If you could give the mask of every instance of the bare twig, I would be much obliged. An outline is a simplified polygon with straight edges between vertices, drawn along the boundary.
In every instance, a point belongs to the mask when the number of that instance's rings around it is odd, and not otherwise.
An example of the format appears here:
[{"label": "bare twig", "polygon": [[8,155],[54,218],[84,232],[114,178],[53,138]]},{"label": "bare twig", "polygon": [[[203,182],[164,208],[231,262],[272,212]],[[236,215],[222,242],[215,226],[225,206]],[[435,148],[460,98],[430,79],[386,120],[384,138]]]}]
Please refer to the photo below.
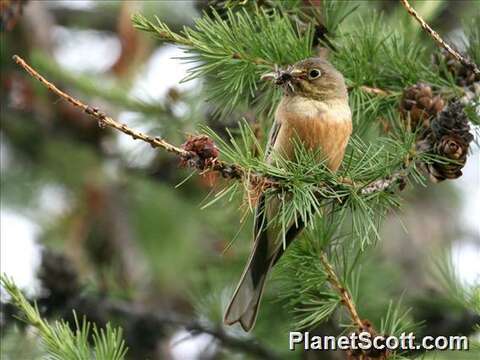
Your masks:
[{"label": "bare twig", "polygon": [[445,49],[449,53],[458,61],[468,68],[472,70],[475,74],[480,75],[480,70],[476,64],[455,50],[447,43],[442,39],[438,33],[431,28],[415,10],[409,3],[408,0],[400,0],[402,4],[406,9],[410,15],[414,17],[420,24],[423,29],[430,35],[437,44]]},{"label": "bare twig", "polygon": [[[154,137],[135,130],[113,119],[98,109],[90,106],[57,88],[54,84],[50,82],[41,75],[20,57],[14,54],[13,60],[33,77],[45,86],[52,92],[76,107],[80,109],[97,120],[100,126],[113,128],[129,136],[135,140],[139,139],[149,144],[154,148],[161,148],[167,151],[175,154],[181,157],[188,164],[194,167],[202,165],[195,161],[199,154],[192,152],[171,144],[165,140],[158,137]],[[242,177],[242,169],[236,165],[230,165],[216,159],[210,164],[210,170],[218,171],[225,177],[234,178],[238,178]]]},{"label": "bare twig", "polygon": [[328,277],[327,280],[332,286],[339,294],[342,300],[342,304],[344,305],[348,312],[354,324],[358,326],[359,330],[365,328],[365,325],[359,316],[351,295],[348,291],[342,284],[338,278],[332,265],[329,261],[324,251],[320,252],[320,260],[327,273]]},{"label": "bare twig", "polygon": [[362,188],[360,192],[362,195],[366,195],[386,190],[392,186],[396,184],[400,183],[400,185],[406,180],[407,174],[403,171],[398,171],[389,176],[385,178],[379,179]]},{"label": "bare twig", "polygon": [[[110,318],[112,314],[119,317],[130,323],[140,322],[144,321],[155,328],[162,329],[166,327],[173,328],[183,328],[190,333],[192,337],[202,334],[209,334],[225,348],[244,354],[248,354],[257,358],[269,360],[275,360],[280,358],[276,353],[259,342],[254,338],[247,338],[237,337],[228,333],[220,326],[211,326],[196,320],[187,318],[177,314],[160,314],[143,310],[139,310],[130,303],[110,300],[99,300],[92,298],[93,301],[102,301],[102,309],[106,312],[105,317]],[[159,331],[159,337],[162,336]]]},{"label": "bare twig", "polygon": [[24,61],[21,57],[14,55],[13,60],[26,71],[44,85],[52,92],[64,99],[74,106],[80,109],[97,120],[100,126],[106,126],[111,127],[124,133],[134,139],[139,139],[150,144],[154,149],[159,147],[183,157],[189,157],[191,154],[181,148],[177,147],[158,137],[152,137],[132,129],[127,126],[116,121],[106,115],[98,109],[87,105],[64,92],[59,89],[53,84],[47,80],[34,69]]},{"label": "bare twig", "polygon": [[156,316],[156,320],[164,324],[182,327],[189,331],[194,336],[198,334],[209,334],[218,341],[226,348],[245,354],[248,354],[260,359],[271,360],[280,359],[280,356],[254,339],[250,338],[242,338],[233,336],[227,333],[223,328],[219,327],[211,328],[197,321],[193,321],[188,319],[176,318],[171,316],[161,317]]}]

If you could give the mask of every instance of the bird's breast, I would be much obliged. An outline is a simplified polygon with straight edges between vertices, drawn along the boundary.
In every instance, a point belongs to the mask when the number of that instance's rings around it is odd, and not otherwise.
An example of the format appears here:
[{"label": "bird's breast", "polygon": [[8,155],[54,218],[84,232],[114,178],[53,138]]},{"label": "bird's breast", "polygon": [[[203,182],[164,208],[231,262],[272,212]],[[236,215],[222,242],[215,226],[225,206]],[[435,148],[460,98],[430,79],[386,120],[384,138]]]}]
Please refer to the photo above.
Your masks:
[{"label": "bird's breast", "polygon": [[280,122],[281,126],[277,139],[274,145],[274,150],[280,152],[284,157],[292,158],[294,154],[294,147],[295,138],[301,141],[307,149],[314,151],[320,151],[321,155],[327,160],[327,166],[334,171],[338,168],[343,158],[346,146],[352,131],[351,112],[347,100],[338,100],[326,102],[302,98],[295,99],[282,100],[277,110],[276,117],[276,121]]}]

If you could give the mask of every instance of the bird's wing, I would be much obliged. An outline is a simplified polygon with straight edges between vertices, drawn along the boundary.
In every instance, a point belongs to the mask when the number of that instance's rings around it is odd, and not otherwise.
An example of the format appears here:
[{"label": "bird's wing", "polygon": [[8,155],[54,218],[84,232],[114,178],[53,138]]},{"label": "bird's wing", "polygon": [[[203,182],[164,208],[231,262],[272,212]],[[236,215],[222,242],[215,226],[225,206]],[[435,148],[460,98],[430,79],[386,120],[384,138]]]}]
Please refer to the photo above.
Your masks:
[{"label": "bird's wing", "polygon": [[281,122],[277,120],[274,120],[274,121],[271,128],[269,133],[269,137],[266,148],[265,154],[265,158],[268,159],[269,156],[275,143],[279,133],[281,126]]}]

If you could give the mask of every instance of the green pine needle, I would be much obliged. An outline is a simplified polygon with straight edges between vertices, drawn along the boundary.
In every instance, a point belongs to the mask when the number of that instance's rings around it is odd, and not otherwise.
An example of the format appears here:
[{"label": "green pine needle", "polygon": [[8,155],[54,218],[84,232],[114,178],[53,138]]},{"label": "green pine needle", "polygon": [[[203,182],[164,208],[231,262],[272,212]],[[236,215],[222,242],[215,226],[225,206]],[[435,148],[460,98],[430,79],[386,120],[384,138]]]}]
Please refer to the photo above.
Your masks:
[{"label": "green pine needle", "polygon": [[311,45],[313,32],[310,26],[302,31],[287,17],[277,10],[268,12],[262,8],[257,8],[252,12],[248,12],[244,9],[235,12],[229,9],[223,19],[214,9],[212,17],[204,16],[197,20],[194,27],[185,27],[181,34],[177,34],[170,30],[167,25],[158,19],[151,21],[139,14],[133,16],[132,21],[137,29],[152,33],[162,40],[175,43],[185,47],[186,55],[181,58],[192,65],[184,82],[195,78],[205,78],[207,82],[206,92],[210,94],[210,100],[215,100],[224,115],[239,105],[248,106],[253,105],[271,109],[279,97],[267,84],[259,82],[261,75],[277,65],[291,64],[312,55]]},{"label": "green pine needle", "polygon": [[[82,360],[86,359],[105,360],[123,360],[127,352],[120,328],[114,328],[108,323],[104,329],[98,329],[96,325],[92,325],[84,319],[80,323],[74,311],[75,329],[74,331],[65,320],[56,321],[52,324],[42,318],[36,305],[31,305],[24,296],[12,279],[3,274],[0,277],[0,283],[11,298],[11,302],[17,307],[20,313],[20,319],[26,323],[36,328],[48,354],[48,359],[57,360]],[[93,346],[90,346],[89,341],[91,333],[93,340]],[[93,335],[91,330],[93,326]]]}]

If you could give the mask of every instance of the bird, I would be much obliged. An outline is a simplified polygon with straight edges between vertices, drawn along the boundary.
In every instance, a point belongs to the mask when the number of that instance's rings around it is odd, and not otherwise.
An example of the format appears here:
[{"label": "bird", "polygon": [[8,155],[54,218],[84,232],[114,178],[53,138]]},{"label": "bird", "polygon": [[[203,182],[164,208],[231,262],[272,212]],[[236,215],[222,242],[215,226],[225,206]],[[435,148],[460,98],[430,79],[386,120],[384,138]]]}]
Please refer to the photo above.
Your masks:
[{"label": "bird", "polygon": [[[309,151],[320,153],[325,164],[332,172],[336,172],[341,165],[352,130],[352,115],[348,100],[348,93],[344,77],[325,57],[315,57],[302,60],[281,70],[262,75],[262,80],[272,81],[283,89],[283,96],[276,109],[274,121],[270,131],[265,156],[266,163],[274,164],[278,157],[294,161],[298,141]],[[232,325],[238,322],[246,333],[254,327],[266,281],[269,272],[285,251],[287,247],[302,230],[305,224],[298,218],[282,235],[282,230],[267,225],[278,215],[280,200],[271,196],[267,199],[263,193],[259,198],[255,212],[254,223],[254,236],[253,247],[239,283],[225,312],[224,321],[225,325]]]}]

